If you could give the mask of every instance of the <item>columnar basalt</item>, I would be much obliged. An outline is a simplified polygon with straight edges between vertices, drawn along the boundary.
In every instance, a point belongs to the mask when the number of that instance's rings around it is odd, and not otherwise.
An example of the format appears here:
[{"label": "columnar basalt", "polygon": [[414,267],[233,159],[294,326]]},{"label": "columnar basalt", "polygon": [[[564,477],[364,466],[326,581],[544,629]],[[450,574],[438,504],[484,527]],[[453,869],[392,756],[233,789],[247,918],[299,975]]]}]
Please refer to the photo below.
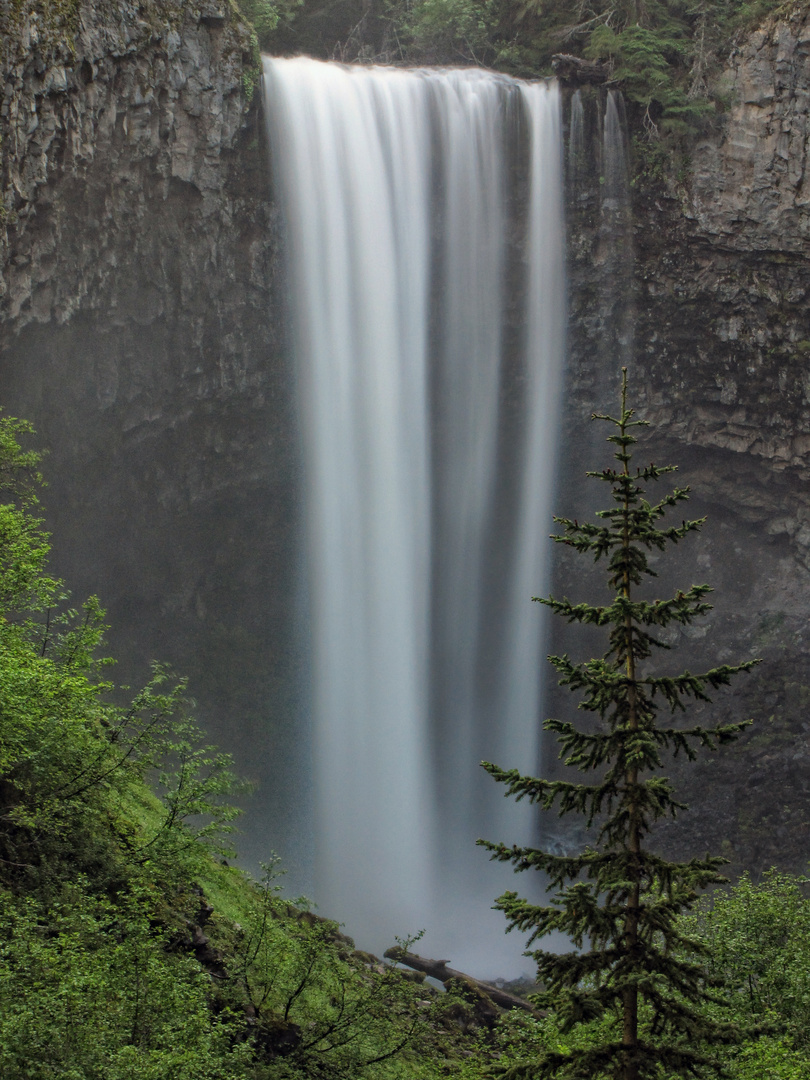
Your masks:
[{"label": "columnar basalt", "polygon": [[[715,611],[688,635],[673,633],[672,642],[686,656],[728,658],[737,648],[766,661],[733,698],[718,700],[715,712],[746,711],[758,724],[725,764],[688,783],[685,797],[695,811],[662,831],[660,838],[676,851],[701,850],[721,838],[736,865],[759,870],[775,863],[804,868],[807,797],[810,786],[810,746],[803,705],[810,680],[808,641],[810,602],[810,497],[807,484],[810,464],[810,268],[807,164],[810,91],[810,18],[801,11],[788,19],[774,19],[736,44],[720,84],[726,110],[692,150],[689,166],[680,177],[655,181],[644,175],[643,146],[634,163],[632,251],[633,281],[619,299],[606,286],[605,273],[615,274],[621,255],[607,245],[598,172],[571,205],[571,358],[568,415],[580,451],[570,474],[594,465],[594,452],[604,453],[586,434],[590,409],[607,407],[615,396],[621,350],[622,305],[633,314],[631,375],[640,393],[639,412],[654,424],[647,442],[649,458],[679,464],[682,482],[691,484],[698,510],[711,516],[704,537],[684,557],[696,580],[716,585]],[[559,566],[560,589],[570,588],[565,558]]]},{"label": "columnar basalt", "polygon": [[[701,489],[773,536],[789,535],[805,565],[810,561],[810,503],[805,491],[810,463],[810,317],[806,301],[810,288],[810,180],[807,176],[810,94],[810,18],[805,12],[785,21],[774,20],[738,43],[720,83],[727,111],[718,117],[711,132],[691,150],[691,167],[682,178],[657,183],[641,177],[634,188],[635,278],[633,292],[635,359],[644,387],[646,412],[665,436],[685,448],[701,474]],[[606,315],[598,311],[602,272],[598,255],[601,237],[591,214],[590,241],[580,238],[572,245],[574,381],[591,401],[598,383],[591,366]]]},{"label": "columnar basalt", "polygon": [[[270,196],[266,145],[257,92],[258,54],[249,30],[229,3],[156,3],[51,5],[50,23],[29,4],[2,12],[2,208],[0,212],[0,398],[8,410],[31,418],[49,449],[47,510],[56,535],[55,562],[77,597],[96,590],[109,610],[125,679],[144,679],[150,658],[167,659],[189,675],[213,737],[230,745],[247,775],[266,780],[267,743],[289,745],[289,701],[296,680],[288,615],[293,605],[297,519],[290,377],[284,362],[279,230]],[[282,817],[286,799],[278,786],[264,781],[258,802]],[[283,772],[304,784],[288,751]],[[264,855],[267,843],[256,827],[253,853]]]}]

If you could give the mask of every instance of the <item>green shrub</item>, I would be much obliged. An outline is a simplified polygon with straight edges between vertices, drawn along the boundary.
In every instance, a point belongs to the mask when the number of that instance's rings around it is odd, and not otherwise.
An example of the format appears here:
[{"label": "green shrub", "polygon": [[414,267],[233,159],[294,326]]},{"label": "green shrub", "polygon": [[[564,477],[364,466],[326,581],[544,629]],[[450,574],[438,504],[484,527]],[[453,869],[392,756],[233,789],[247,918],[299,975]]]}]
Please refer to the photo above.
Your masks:
[{"label": "green shrub", "polygon": [[0,537],[0,1076],[5,1080],[295,1080],[432,1076],[434,1053],[424,1068],[402,1056],[426,1028],[422,994],[391,967],[368,964],[333,924],[277,900],[271,875],[260,887],[214,857],[230,853],[229,832],[236,811],[230,799],[240,790],[228,758],[205,744],[183,682],[156,664],[149,683],[128,702],[107,676],[111,661],[97,657],[105,636],[104,613],[95,597],[76,610],[65,608],[65,588],[47,575],[48,538],[36,513],[37,455],[23,452],[18,441],[31,430],[20,421],[0,418]]},{"label": "green shrub", "polygon": [[810,901],[807,896],[808,880],[771,870],[756,884],[747,874],[732,888],[703,899],[700,909],[691,918],[691,928],[710,946],[713,970],[725,980],[736,1018],[745,1028],[765,1021],[776,1024],[781,1034],[789,1038],[797,1049],[810,1053]]},{"label": "green shrub", "polygon": [[244,1038],[244,1023],[225,1013],[211,1018],[209,977],[191,955],[171,952],[168,931],[157,926],[156,889],[144,889],[114,903],[95,895],[84,878],[63,887],[59,898],[44,908],[32,898],[0,893],[0,1073],[5,1080],[236,1080],[245,1076],[251,1050]]},{"label": "green shrub", "polygon": [[410,40],[411,48],[421,54],[476,61],[482,61],[491,50],[497,14],[496,0],[416,0],[403,28],[404,37]]}]

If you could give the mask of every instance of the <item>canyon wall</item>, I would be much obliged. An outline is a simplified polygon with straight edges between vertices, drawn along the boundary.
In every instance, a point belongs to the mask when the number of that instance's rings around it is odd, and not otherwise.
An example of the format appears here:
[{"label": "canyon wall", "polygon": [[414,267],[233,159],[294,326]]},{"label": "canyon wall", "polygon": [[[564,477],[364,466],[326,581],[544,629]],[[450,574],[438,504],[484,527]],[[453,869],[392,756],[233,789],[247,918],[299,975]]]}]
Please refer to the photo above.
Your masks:
[{"label": "canyon wall", "polygon": [[[125,681],[144,680],[149,658],[167,659],[189,675],[211,735],[234,751],[241,769],[261,783],[242,846],[254,862],[278,845],[289,863],[306,863],[306,732],[299,726],[303,648],[292,632],[298,570],[299,469],[291,374],[286,359],[280,229],[272,202],[251,35],[228,3],[81,4],[50,24],[29,5],[1,7],[0,399],[11,413],[31,417],[49,450],[47,518],[55,533],[55,565],[78,597],[96,590],[107,606]],[[616,391],[619,362],[628,362],[642,412],[653,422],[649,454],[674,460],[694,492],[693,512],[711,514],[701,538],[679,551],[672,583],[707,579],[717,587],[717,609],[676,643],[689,664],[761,655],[764,663],[719,704],[721,716],[755,715],[757,726],[738,749],[692,775],[687,796],[696,810],[660,833],[671,851],[724,846],[737,866],[804,865],[810,777],[810,498],[810,345],[807,158],[810,97],[810,19],[772,22],[737,43],[723,77],[724,114],[694,149],[682,176],[637,181],[628,220],[607,219],[597,181],[583,186],[569,206],[571,333],[563,510],[595,501],[577,478],[603,450],[586,417]],[[555,588],[571,593],[581,574],[562,554]]]},{"label": "canyon wall", "polygon": [[[296,598],[296,460],[289,372],[285,363],[278,231],[268,177],[264,126],[256,92],[258,53],[232,5],[206,0],[202,3],[80,4],[72,21],[49,24],[28,5],[13,23],[7,11],[2,43],[2,214],[0,224],[0,396],[7,411],[30,418],[48,451],[45,505],[55,540],[54,567],[68,582],[76,600],[97,591],[108,610],[119,679],[134,686],[146,680],[152,658],[168,661],[188,676],[210,735],[235,753],[241,772],[259,783],[243,844],[255,862],[277,844],[291,860],[308,843],[298,812],[308,773],[298,732],[291,727],[298,678],[289,615]],[[282,838],[268,837],[260,824],[272,817]]]},{"label": "canyon wall", "polygon": [[[715,586],[715,610],[699,625],[671,636],[678,649],[659,666],[692,668],[760,656],[764,663],[699,716],[757,720],[739,746],[684,774],[685,800],[696,809],[660,833],[677,852],[724,849],[736,865],[759,870],[775,863],[805,868],[810,807],[810,657],[810,488],[810,314],[809,203],[810,16],[772,21],[736,43],[720,82],[724,107],[710,133],[693,146],[681,176],[655,175],[657,165],[642,136],[636,150],[631,222],[623,234],[603,209],[598,176],[571,204],[571,360],[567,418],[574,445],[587,448],[563,462],[581,505],[595,496],[575,482],[603,435],[589,430],[587,416],[616,400],[619,362],[627,362],[638,410],[654,425],[639,451],[646,459],[679,464],[678,482],[692,486],[689,516],[710,516],[699,539],[687,541],[668,559],[661,584],[668,588],[706,581]],[[568,558],[560,556],[556,583],[561,592],[576,577]]]}]

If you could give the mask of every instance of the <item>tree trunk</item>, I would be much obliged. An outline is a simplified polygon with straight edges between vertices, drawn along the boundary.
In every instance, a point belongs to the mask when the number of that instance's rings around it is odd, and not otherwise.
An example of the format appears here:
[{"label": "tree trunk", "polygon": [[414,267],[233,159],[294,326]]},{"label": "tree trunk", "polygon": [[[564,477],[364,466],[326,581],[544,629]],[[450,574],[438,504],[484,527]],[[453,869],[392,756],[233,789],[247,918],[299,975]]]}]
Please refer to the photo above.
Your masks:
[{"label": "tree trunk", "polygon": [[538,1016],[544,1015],[533,1008],[531,1004],[523,998],[503,990],[489,983],[478,980],[460,971],[448,967],[446,960],[435,960],[421,957],[394,947],[386,951],[384,956],[445,983],[456,977],[473,984],[502,1009],[521,1009]]}]

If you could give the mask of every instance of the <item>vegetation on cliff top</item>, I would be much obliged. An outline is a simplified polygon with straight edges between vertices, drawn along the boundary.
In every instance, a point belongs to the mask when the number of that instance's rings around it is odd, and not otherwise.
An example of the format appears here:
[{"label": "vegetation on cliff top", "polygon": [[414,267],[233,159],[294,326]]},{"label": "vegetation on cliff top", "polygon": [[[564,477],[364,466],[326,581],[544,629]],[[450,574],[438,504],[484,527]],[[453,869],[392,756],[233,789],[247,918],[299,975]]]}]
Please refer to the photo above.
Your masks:
[{"label": "vegetation on cliff top", "polygon": [[621,90],[633,107],[638,109],[648,137],[692,135],[724,106],[724,92],[716,80],[737,32],[754,26],[771,12],[789,7],[781,0],[587,0],[439,0],[326,0],[240,0],[240,7],[256,28],[262,47],[272,52],[302,52],[338,59],[357,59],[417,63],[459,63],[483,65],[527,78],[551,74],[554,54],[571,54],[601,65],[602,77]]},{"label": "vegetation on cliff top", "polygon": [[[621,90],[637,115],[648,138],[694,136],[726,105],[726,92],[719,79],[724,60],[739,31],[751,28],[773,11],[790,14],[796,3],[786,0],[577,0],[572,4],[565,0],[230,0],[252,28],[251,56],[246,55],[244,85],[249,100],[258,81],[258,48],[280,54],[301,52],[342,60],[481,65],[525,77],[552,74],[552,57],[565,53],[596,63],[609,84]],[[22,48],[21,28],[24,20],[33,21],[36,47],[69,63],[81,8],[80,0],[19,0],[0,4],[0,39],[4,51]],[[168,0],[150,0],[139,7],[138,29],[173,25],[182,9]]]}]

